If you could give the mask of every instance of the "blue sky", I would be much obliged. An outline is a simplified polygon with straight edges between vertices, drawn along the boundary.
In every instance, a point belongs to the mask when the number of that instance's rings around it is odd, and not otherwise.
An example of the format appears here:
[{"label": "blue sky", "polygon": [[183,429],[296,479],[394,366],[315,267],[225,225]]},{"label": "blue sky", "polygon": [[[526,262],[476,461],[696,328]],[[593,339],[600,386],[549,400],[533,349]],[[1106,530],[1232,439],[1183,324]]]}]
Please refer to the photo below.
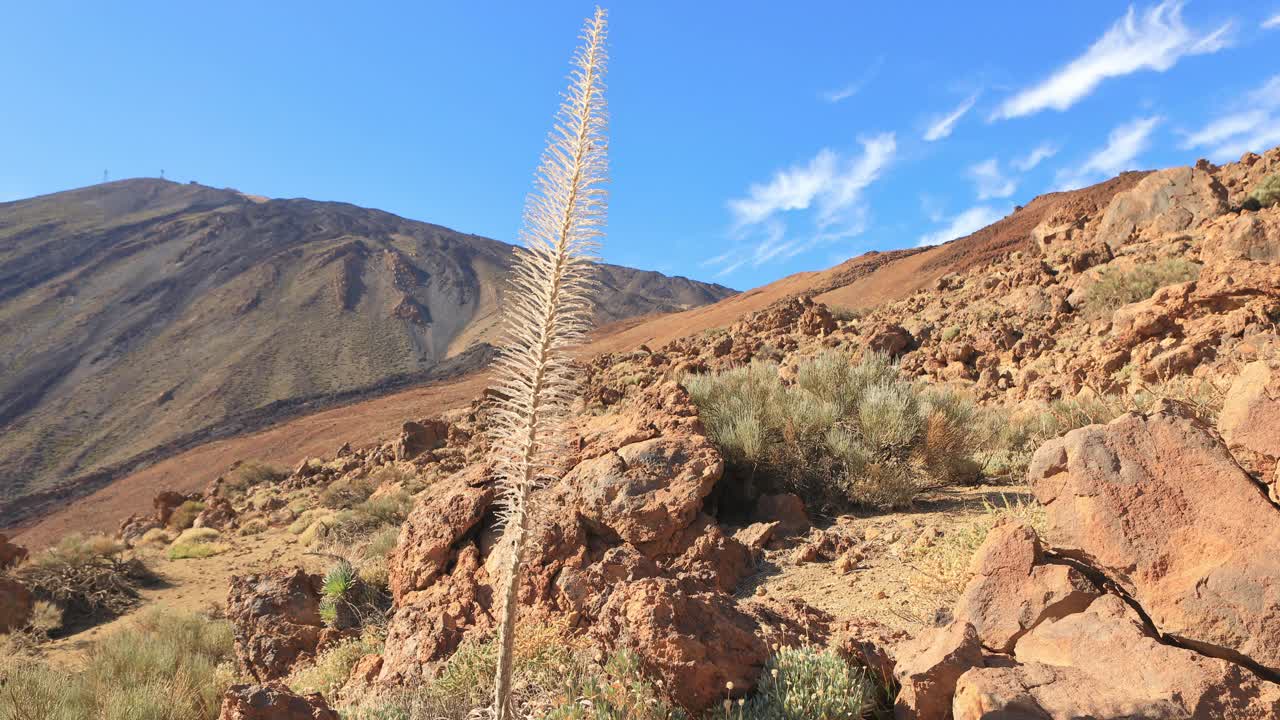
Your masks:
[{"label": "blue sky", "polygon": [[[606,260],[748,288],[797,271],[824,268],[862,252],[944,241],[987,224],[1040,193],[1099,181],[1122,170],[1188,164],[1201,157],[1224,161],[1280,144],[1280,0],[1122,5],[1114,2],[1038,3],[687,3],[625,0],[611,5],[611,205]],[[492,3],[67,3],[19,3],[7,9],[0,52],[0,201],[82,186],[102,179],[159,175],[271,196],[346,201],[509,241],[516,237],[522,207],[582,22],[594,5],[586,2]]]}]

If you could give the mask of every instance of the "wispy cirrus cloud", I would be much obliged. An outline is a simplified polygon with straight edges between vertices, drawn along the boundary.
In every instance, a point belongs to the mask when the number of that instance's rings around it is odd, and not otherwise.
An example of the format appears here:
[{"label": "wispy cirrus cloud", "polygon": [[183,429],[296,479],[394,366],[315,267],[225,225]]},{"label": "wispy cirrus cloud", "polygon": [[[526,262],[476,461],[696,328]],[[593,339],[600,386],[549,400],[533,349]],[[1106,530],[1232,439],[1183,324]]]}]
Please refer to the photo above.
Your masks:
[{"label": "wispy cirrus cloud", "polygon": [[1035,168],[1043,161],[1051,158],[1058,153],[1059,148],[1053,143],[1045,142],[1037,146],[1025,155],[1017,158],[1012,161],[1012,166],[1021,172],[1027,172]]},{"label": "wispy cirrus cloud", "polygon": [[1182,19],[1183,0],[1165,0],[1137,15],[1133,6],[1081,55],[1068,63],[1041,82],[1019,92],[1002,103],[993,114],[991,119],[1010,119],[1034,114],[1049,109],[1064,111],[1091,93],[1105,80],[1146,70],[1160,72],[1170,69],[1183,57],[1217,52],[1229,45],[1233,23],[1229,22],[1207,31],[1194,31]]},{"label": "wispy cirrus cloud", "polygon": [[1079,188],[1110,177],[1132,168],[1137,157],[1149,147],[1152,133],[1163,119],[1159,116],[1137,118],[1115,128],[1109,133],[1106,145],[1093,153],[1078,167],[1061,169],[1057,175],[1058,189],[1063,190]]},{"label": "wispy cirrus cloud", "polygon": [[1263,21],[1261,24],[1262,29],[1268,30],[1280,28],[1280,14],[1277,14]]},{"label": "wispy cirrus cloud", "polygon": [[749,264],[755,266],[780,258],[790,258],[815,247],[862,233],[867,226],[868,211],[862,198],[863,191],[880,177],[894,157],[897,147],[895,135],[891,132],[860,138],[861,152],[849,155],[825,147],[806,163],[777,171],[768,182],[750,185],[744,197],[731,199],[727,204],[733,220],[731,234],[738,244],[719,255],[708,259],[702,264],[721,268],[716,276],[727,275]]},{"label": "wispy cirrus cloud", "polygon": [[998,160],[993,157],[972,166],[968,169],[968,174],[975,184],[979,200],[1008,197],[1016,191],[1017,181],[1006,176],[1000,169]]},{"label": "wispy cirrus cloud", "polygon": [[832,104],[839,103],[857,94],[878,75],[884,63],[884,56],[879,56],[873,62],[869,68],[857,79],[842,87],[822,92],[818,96],[826,102]]},{"label": "wispy cirrus cloud", "polygon": [[1260,86],[1248,92],[1235,103],[1232,110],[1215,118],[1202,128],[1188,135],[1182,145],[1184,149],[1200,147],[1207,148],[1209,158],[1216,161],[1235,159],[1249,151],[1261,151],[1280,143],[1280,74],[1272,77]]},{"label": "wispy cirrus cloud", "polygon": [[958,238],[966,236],[1001,219],[1007,214],[1007,210],[985,205],[980,205],[968,209],[951,218],[944,227],[923,235],[919,239],[917,245],[921,247],[940,244]]},{"label": "wispy cirrus cloud", "polygon": [[959,120],[970,111],[978,99],[979,93],[973,93],[956,107],[948,112],[932,119],[923,136],[924,141],[933,142],[950,136]]}]

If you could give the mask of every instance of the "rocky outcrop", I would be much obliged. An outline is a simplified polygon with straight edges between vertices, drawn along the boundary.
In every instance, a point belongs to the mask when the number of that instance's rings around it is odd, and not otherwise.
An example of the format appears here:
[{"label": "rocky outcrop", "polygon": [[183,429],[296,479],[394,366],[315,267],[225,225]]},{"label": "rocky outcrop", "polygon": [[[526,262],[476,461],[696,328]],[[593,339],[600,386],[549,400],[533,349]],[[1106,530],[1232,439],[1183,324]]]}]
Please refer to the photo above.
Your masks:
[{"label": "rocky outcrop", "polygon": [[1206,220],[1226,212],[1228,208],[1226,189],[1209,173],[1198,168],[1178,167],[1149,174],[1128,191],[1119,194],[1114,198],[1104,214],[1096,236],[1114,252],[1131,241],[1140,233],[1159,234],[1181,231],[1196,227]]},{"label": "rocky outcrop", "polygon": [[318,693],[301,696],[291,691],[283,683],[274,682],[266,684],[231,686],[224,695],[218,720],[339,720],[339,715],[329,707],[323,696]]},{"label": "rocky outcrop", "polygon": [[[829,619],[808,607],[740,601],[731,594],[753,567],[753,550],[724,528],[704,508],[723,472],[723,461],[704,433],[686,393],[674,383],[654,383],[604,416],[579,417],[561,480],[536,491],[536,514],[518,594],[522,614],[536,622],[553,619],[608,650],[623,646],[633,649],[647,671],[661,678],[674,701],[698,710],[722,698],[726,681],[743,693],[753,686],[773,644],[820,642],[827,635]],[[395,605],[379,675],[380,683],[404,683],[429,672],[466,638],[486,634],[494,625],[494,584],[505,548],[498,542],[493,486],[482,464],[475,464],[439,483],[411,512],[389,566]],[[799,524],[793,508],[781,501],[791,523]]]},{"label": "rocky outcrop", "polygon": [[1241,720],[1271,718],[1280,713],[1280,686],[1261,679],[1239,665],[1167,644],[1154,637],[1136,612],[1117,596],[1107,595],[1096,599],[1085,611],[1045,622],[1018,641],[1015,651],[1016,665],[989,658],[989,666],[969,669],[958,680],[952,708],[956,720],[1003,717],[1072,718],[1231,718]]},{"label": "rocky outcrop", "polygon": [[1245,366],[1227,393],[1218,420],[1220,432],[1234,456],[1258,478],[1269,485],[1271,500],[1280,503],[1280,362],[1259,360]]},{"label": "rocky outcrop", "polygon": [[1042,622],[1082,611],[1101,591],[1076,568],[1060,562],[1049,562],[1034,531],[1022,523],[1005,523],[994,528],[977,554],[973,569],[974,575],[957,605],[955,614],[973,625],[985,648],[991,652],[1010,653],[1019,638]]},{"label": "rocky outcrop", "polygon": [[445,444],[449,427],[447,423],[437,417],[419,422],[408,421],[403,424],[402,430],[393,447],[396,460],[410,460],[425,452],[439,448]]},{"label": "rocky outcrop", "polygon": [[1055,549],[1096,569],[1121,588],[1143,608],[1159,632],[1210,655],[1245,659],[1280,676],[1280,587],[1274,581],[1280,574],[1280,513],[1209,429],[1196,421],[1167,411],[1149,416],[1127,415],[1109,424],[1078,429],[1038,449],[1028,475],[1037,498],[1045,505]]},{"label": "rocky outcrop", "polygon": [[1078,429],[1039,448],[1028,474],[1034,491],[1046,508],[1052,548],[1045,547],[1034,531],[1022,524],[997,525],[975,557],[973,576],[949,624],[897,649],[896,676],[903,685],[896,708],[897,718],[1125,718],[1258,719],[1280,716],[1280,627],[1280,589],[1276,585],[1280,511],[1232,458],[1224,444],[1207,427],[1169,407],[1147,416],[1127,415],[1110,423]]},{"label": "rocky outcrop", "polygon": [[227,615],[233,626],[237,662],[242,672],[262,683],[287,676],[295,664],[313,659],[323,648],[340,637],[338,632],[325,626],[320,616],[321,578],[307,573],[300,568],[287,569],[283,568],[265,573],[232,577],[227,602]]},{"label": "rocky outcrop", "polygon": [[11,568],[25,561],[28,556],[28,552],[25,547],[12,543],[9,539],[7,535],[0,533],[0,571]]},{"label": "rocky outcrop", "polygon": [[26,626],[30,618],[34,602],[34,597],[28,588],[20,582],[10,577],[0,576],[0,633],[5,633],[20,629]]}]

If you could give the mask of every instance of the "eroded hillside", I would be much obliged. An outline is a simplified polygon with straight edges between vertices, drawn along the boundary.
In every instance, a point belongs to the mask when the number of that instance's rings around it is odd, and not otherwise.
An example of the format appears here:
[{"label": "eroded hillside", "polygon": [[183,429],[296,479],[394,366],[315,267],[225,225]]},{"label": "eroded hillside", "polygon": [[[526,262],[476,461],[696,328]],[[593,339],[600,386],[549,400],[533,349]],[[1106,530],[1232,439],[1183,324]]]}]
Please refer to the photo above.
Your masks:
[{"label": "eroded hillside", "polygon": [[[0,205],[0,521],[5,526],[27,512],[93,490],[128,469],[195,445],[263,427],[299,414],[474,370],[489,358],[511,245],[346,204],[247,197],[237,192],[154,180],[127,180]],[[726,288],[605,264],[596,318],[602,323],[707,304],[732,293]]]}]

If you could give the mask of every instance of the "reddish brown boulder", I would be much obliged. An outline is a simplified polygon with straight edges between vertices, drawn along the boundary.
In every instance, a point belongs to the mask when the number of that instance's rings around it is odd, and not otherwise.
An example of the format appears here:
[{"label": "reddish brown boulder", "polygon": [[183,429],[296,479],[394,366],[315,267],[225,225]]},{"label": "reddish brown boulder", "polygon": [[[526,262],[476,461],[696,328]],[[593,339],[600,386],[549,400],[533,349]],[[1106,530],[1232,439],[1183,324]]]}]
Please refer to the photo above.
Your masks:
[{"label": "reddish brown boulder", "polygon": [[868,349],[875,352],[883,353],[891,357],[898,357],[914,346],[915,340],[911,333],[900,325],[891,323],[881,323],[873,328],[867,336],[866,344]]},{"label": "reddish brown boulder", "polygon": [[846,659],[873,672],[878,679],[886,683],[892,681],[896,667],[897,648],[910,639],[904,631],[892,629],[878,622],[861,618],[855,618],[840,622],[832,631],[832,646]]},{"label": "reddish brown boulder", "polygon": [[956,622],[945,628],[933,630],[901,645],[897,651],[895,675],[901,689],[895,701],[895,717],[899,720],[945,720],[950,717],[952,700],[958,679],[971,668],[983,665],[983,655],[977,634],[972,625]]},{"label": "reddish brown boulder", "polygon": [[0,533],[0,570],[8,569],[17,565],[24,561],[28,556],[28,552],[26,548],[11,542],[5,534]]},{"label": "reddish brown boulder", "polygon": [[1280,673],[1280,636],[1275,627],[1280,613],[1280,532],[1280,509],[1268,501],[1257,483],[1242,471],[1221,441],[1197,421],[1167,411],[1148,416],[1126,415],[1104,426],[1096,425],[1076,430],[1039,448],[1027,475],[1039,500],[1045,505],[1056,550],[1096,568],[1130,594],[1147,612],[1157,629],[1186,645],[1220,657],[1244,657],[1273,673]]},{"label": "reddish brown boulder", "polygon": [[686,593],[674,579],[652,578],[623,585],[613,592],[591,632],[602,644],[611,645],[620,641],[636,652],[647,671],[659,678],[675,700],[684,706],[694,710],[710,707],[725,698],[726,684],[731,681],[739,694],[753,687],[769,655],[768,644],[757,634],[758,626],[749,616],[741,612],[730,597],[717,593]]},{"label": "reddish brown boulder", "polygon": [[34,603],[34,597],[28,588],[18,581],[8,577],[0,576],[0,633],[5,633],[25,627],[29,621]]},{"label": "reddish brown boulder", "polygon": [[389,560],[389,585],[394,597],[399,598],[410,592],[427,588],[450,563],[457,542],[475,528],[492,504],[496,493],[491,485],[476,485],[484,480],[484,467],[472,466],[425,496],[424,500],[416,505],[402,528],[396,551]]},{"label": "reddish brown boulder", "polygon": [[185,494],[172,491],[163,491],[153,498],[156,517],[162,525],[167,525],[174,511],[184,503],[190,500],[199,500],[200,496],[196,494]]},{"label": "reddish brown boulder", "polygon": [[1262,720],[1280,715],[1280,686],[1265,681],[1236,664],[1159,642],[1149,632],[1139,616],[1118,597],[1109,594],[1098,599],[1085,611],[1043,623],[1020,639],[1015,650],[1017,664],[971,669],[958,680],[953,707],[955,720],[1003,717],[1070,718],[1166,718]]},{"label": "reddish brown boulder", "polygon": [[205,508],[197,515],[193,523],[193,527],[224,530],[236,527],[237,513],[229,500],[220,496],[214,496],[207,499]]},{"label": "reddish brown boulder", "polygon": [[675,553],[680,548],[680,538],[671,534],[671,529],[688,527],[697,516],[706,497],[723,473],[723,460],[707,438],[692,434],[662,437],[623,446],[613,453],[581,463],[564,478],[564,483],[577,489],[573,504],[586,521],[619,537],[649,555]]},{"label": "reddish brown boulder", "polygon": [[759,498],[757,502],[754,516],[756,520],[764,522],[779,522],[778,533],[786,535],[792,535],[806,532],[812,527],[803,502],[800,497],[792,493],[774,495],[766,495]]},{"label": "reddish brown boulder", "polygon": [[1093,584],[1075,568],[1064,564],[1046,562],[1039,540],[1034,530],[1022,523],[1008,522],[995,527],[975,555],[972,567],[973,575],[954,611],[955,620],[973,625],[983,647],[995,652],[1008,653],[1023,634],[1043,622],[1083,610],[1100,594]]},{"label": "reddish brown boulder", "polygon": [[1228,210],[1226,189],[1210,174],[1202,170],[1188,167],[1178,167],[1151,173],[1130,189],[1115,196],[1103,215],[1095,235],[1114,252],[1140,234],[1148,237],[1195,228],[1204,222]]},{"label": "reddish brown boulder", "polygon": [[425,452],[437,449],[445,445],[448,435],[450,425],[438,417],[420,422],[407,421],[403,424],[401,433],[394,443],[393,448],[395,459],[401,461],[410,460]]},{"label": "reddish brown boulder", "polygon": [[118,531],[118,535],[123,543],[130,546],[137,542],[148,530],[165,527],[155,516],[132,514],[122,522]]},{"label": "reddish brown boulder", "polygon": [[1256,361],[1245,366],[1229,390],[1218,418],[1219,430],[1236,458],[1266,482],[1280,458],[1280,370],[1265,361]]},{"label": "reddish brown boulder", "polygon": [[243,671],[261,683],[288,676],[296,663],[312,659],[326,645],[338,637],[336,632],[324,626],[320,616],[321,578],[307,573],[300,568],[287,569],[281,568],[266,573],[232,577],[228,594],[227,615],[233,626],[237,661]]},{"label": "reddish brown boulder", "polygon": [[294,693],[282,683],[274,682],[260,685],[233,685],[225,692],[218,720],[339,720],[339,715],[329,707],[323,696],[318,693],[301,696]]}]

